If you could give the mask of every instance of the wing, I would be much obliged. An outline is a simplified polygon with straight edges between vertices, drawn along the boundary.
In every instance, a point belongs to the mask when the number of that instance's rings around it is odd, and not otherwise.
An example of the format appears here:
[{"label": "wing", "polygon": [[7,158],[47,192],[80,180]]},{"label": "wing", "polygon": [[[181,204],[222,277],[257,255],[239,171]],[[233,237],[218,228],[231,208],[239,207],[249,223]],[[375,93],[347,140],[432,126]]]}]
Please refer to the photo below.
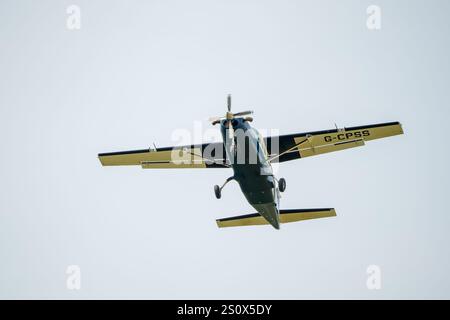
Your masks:
[{"label": "wing", "polygon": [[170,168],[225,168],[230,166],[226,162],[226,158],[223,143],[207,143],[195,145],[170,147],[151,149],[147,149],[106,153],[100,153],[98,156],[102,166],[139,165],[145,169]]},{"label": "wing", "polygon": [[400,122],[390,122],[384,123],[354,127],[327,130],[270,137],[266,138],[266,146],[272,162],[282,162],[321,154],[365,145],[366,141],[402,134],[404,133]]}]

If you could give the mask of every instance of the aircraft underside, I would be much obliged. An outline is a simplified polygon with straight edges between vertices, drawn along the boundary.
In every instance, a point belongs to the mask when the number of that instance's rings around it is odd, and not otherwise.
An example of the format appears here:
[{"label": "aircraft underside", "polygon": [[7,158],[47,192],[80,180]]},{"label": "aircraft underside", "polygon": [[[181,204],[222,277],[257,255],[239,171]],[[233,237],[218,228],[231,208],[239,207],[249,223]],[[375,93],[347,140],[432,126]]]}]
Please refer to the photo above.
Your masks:
[{"label": "aircraft underside", "polygon": [[335,208],[301,209],[280,209],[279,202],[279,193],[286,190],[286,181],[282,178],[277,179],[273,174],[271,164],[284,162],[362,146],[368,141],[403,134],[403,130],[400,122],[390,122],[345,128],[341,128],[276,136],[263,137],[249,124],[254,120],[250,115],[254,112],[250,111],[231,113],[231,96],[227,98],[228,110],[225,116],[211,119],[213,125],[220,124],[223,142],[207,143],[201,144],[104,153],[98,155],[102,166],[138,165],[145,169],[192,169],[233,168],[233,175],[226,180],[222,186],[214,185],[214,193],[219,200],[222,196],[222,190],[230,181],[234,180],[238,182],[245,197],[257,212],[250,214],[220,219],[216,220],[218,227],[224,227],[259,225],[271,225],[278,230],[283,223],[336,216]]}]

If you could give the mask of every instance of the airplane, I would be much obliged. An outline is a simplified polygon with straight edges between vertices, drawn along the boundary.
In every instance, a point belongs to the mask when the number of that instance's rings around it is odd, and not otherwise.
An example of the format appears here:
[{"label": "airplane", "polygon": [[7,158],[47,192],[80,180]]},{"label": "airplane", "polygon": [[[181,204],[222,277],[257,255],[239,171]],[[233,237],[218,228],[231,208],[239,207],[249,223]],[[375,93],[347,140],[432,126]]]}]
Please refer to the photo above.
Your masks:
[{"label": "airplane", "polygon": [[367,141],[396,135],[403,134],[402,125],[398,122],[391,122],[351,127],[276,136],[271,136],[263,138],[257,130],[251,126],[253,111],[231,113],[231,95],[227,96],[227,111],[224,117],[209,118],[213,125],[219,124],[223,142],[215,142],[192,145],[167,147],[104,153],[97,154],[102,166],[138,165],[145,169],[178,168],[232,168],[233,174],[221,186],[215,185],[214,192],[217,199],[221,198],[222,190],[230,181],[235,180],[239,185],[243,194],[256,213],[219,219],[215,220],[219,228],[240,226],[261,225],[271,225],[276,229],[280,229],[280,224],[298,221],[336,216],[335,208],[299,209],[280,209],[280,193],[286,190],[286,180],[282,178],[277,179],[273,173],[272,164],[284,162],[365,145]]}]

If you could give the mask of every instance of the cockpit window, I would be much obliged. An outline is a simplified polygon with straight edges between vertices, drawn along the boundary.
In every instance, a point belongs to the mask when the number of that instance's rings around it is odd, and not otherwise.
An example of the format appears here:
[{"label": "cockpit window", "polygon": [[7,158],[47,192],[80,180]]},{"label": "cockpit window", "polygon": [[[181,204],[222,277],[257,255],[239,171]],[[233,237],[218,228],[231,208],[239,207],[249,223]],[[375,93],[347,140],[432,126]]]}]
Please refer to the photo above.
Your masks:
[{"label": "cockpit window", "polygon": [[[264,139],[262,136],[256,129],[252,128],[250,128],[252,137],[256,139],[258,143],[258,150],[262,150],[264,154],[264,155],[267,159],[267,151]],[[263,160],[262,158],[261,160]]]}]

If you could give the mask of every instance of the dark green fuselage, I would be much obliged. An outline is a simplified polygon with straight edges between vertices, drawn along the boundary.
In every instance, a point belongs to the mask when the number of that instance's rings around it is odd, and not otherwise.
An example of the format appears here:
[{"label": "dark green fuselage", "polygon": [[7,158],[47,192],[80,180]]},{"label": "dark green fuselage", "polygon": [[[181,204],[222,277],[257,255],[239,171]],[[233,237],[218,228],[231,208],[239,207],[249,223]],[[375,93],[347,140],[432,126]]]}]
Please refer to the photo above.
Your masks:
[{"label": "dark green fuselage", "polygon": [[257,130],[251,127],[249,123],[242,118],[231,119],[232,131],[230,134],[227,124],[227,120],[221,121],[221,131],[225,147],[227,158],[234,172],[234,179],[238,182],[243,193],[250,204],[275,228],[279,230],[279,211],[278,204],[279,200],[278,191],[272,169],[271,165],[267,160],[268,157],[264,140],[260,135]]}]

